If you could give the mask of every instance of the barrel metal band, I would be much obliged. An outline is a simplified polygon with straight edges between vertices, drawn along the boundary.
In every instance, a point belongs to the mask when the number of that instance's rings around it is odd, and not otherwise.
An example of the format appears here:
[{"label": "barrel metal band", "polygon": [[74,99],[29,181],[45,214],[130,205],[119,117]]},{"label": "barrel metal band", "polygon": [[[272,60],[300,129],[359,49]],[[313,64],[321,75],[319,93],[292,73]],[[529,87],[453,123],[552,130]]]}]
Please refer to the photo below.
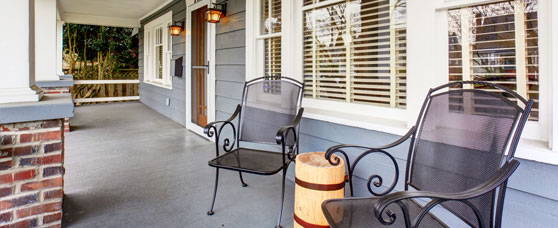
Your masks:
[{"label": "barrel metal band", "polygon": [[344,188],[345,186],[345,182],[343,182],[336,184],[318,184],[306,182],[299,179],[295,177],[295,183],[300,186],[308,189],[320,191],[331,191],[340,190]]},{"label": "barrel metal band", "polygon": [[296,212],[294,215],[294,220],[300,225],[305,228],[330,228],[330,226],[328,225],[318,225],[309,223],[303,220],[296,215]]}]

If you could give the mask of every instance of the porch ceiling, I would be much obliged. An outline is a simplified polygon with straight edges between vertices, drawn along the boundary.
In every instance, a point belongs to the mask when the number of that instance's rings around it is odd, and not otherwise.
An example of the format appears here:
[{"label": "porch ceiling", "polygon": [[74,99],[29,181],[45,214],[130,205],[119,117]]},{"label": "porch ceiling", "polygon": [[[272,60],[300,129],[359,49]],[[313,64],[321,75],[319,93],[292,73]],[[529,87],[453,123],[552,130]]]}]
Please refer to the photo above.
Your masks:
[{"label": "porch ceiling", "polygon": [[124,27],[130,27],[135,28],[140,27],[140,19],[144,16],[157,9],[164,4],[173,0],[58,0],[58,7],[61,19],[68,23],[98,25]]}]

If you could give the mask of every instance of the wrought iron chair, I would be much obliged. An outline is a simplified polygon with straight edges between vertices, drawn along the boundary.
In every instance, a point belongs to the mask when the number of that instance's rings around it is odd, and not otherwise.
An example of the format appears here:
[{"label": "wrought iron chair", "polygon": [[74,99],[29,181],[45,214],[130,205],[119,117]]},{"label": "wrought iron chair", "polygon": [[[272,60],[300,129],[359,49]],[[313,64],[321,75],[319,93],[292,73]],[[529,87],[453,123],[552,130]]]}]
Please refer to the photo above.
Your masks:
[{"label": "wrought iron chair", "polygon": [[[242,97],[242,104],[237,106],[236,110],[230,118],[224,121],[218,121],[210,123],[205,127],[205,133],[210,137],[215,136],[216,144],[216,158],[208,162],[209,166],[217,168],[216,175],[214,193],[210,209],[207,214],[212,216],[218,187],[219,169],[238,171],[240,176],[240,181],[243,187],[247,186],[242,177],[242,173],[249,173],[261,175],[272,175],[282,171],[283,175],[281,202],[281,206],[276,227],[280,227],[285,189],[285,179],[288,166],[298,153],[298,137],[299,123],[302,117],[303,111],[301,107],[303,84],[295,80],[285,77],[263,77],[246,82]],[[280,152],[267,149],[253,149],[254,145],[271,144],[280,146]],[[232,132],[232,138],[226,138],[221,141],[223,129],[228,126]],[[220,155],[220,142],[225,153]],[[236,127],[233,122],[238,116],[238,121]]]},{"label": "wrought iron chair", "polygon": [[[339,163],[339,158],[333,159],[332,154],[337,153],[342,154],[348,165],[348,148],[364,150],[348,168],[348,176],[351,198],[328,200],[322,204],[323,212],[331,227],[447,227],[437,213],[447,211],[472,227],[501,227],[504,200],[508,179],[520,164],[514,156],[520,137],[533,105],[533,100],[528,101],[506,87],[489,83],[465,81],[447,84],[430,90],[425,100],[415,126],[403,137],[391,144],[375,148],[353,145],[340,145],[329,148],[325,157],[333,164]],[[368,154],[381,154],[390,158],[395,168],[394,181],[385,191],[377,192],[383,181],[380,175],[372,175],[367,182],[368,189],[374,197],[353,197],[353,175],[356,165]],[[409,151],[406,165],[404,191],[389,194],[395,187],[399,174],[399,169],[395,158],[385,150],[399,145],[410,139]],[[431,210],[439,205],[439,211],[435,213]],[[491,89],[490,92],[474,88]]]}]

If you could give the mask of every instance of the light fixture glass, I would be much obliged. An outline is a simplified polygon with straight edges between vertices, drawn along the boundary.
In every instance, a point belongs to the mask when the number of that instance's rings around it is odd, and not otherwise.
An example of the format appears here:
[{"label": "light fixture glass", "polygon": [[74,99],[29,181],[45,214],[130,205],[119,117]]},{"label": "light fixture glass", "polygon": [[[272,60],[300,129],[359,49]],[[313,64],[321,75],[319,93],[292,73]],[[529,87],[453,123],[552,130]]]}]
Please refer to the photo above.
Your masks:
[{"label": "light fixture glass", "polygon": [[206,12],[207,18],[207,22],[212,23],[219,23],[221,19],[224,15],[224,11],[220,9],[214,8],[208,8]]},{"label": "light fixture glass", "polygon": [[177,24],[182,22],[175,22],[174,24],[169,26],[169,29],[170,35],[174,36],[178,36],[182,33],[183,29],[183,27],[184,26],[180,25]]}]

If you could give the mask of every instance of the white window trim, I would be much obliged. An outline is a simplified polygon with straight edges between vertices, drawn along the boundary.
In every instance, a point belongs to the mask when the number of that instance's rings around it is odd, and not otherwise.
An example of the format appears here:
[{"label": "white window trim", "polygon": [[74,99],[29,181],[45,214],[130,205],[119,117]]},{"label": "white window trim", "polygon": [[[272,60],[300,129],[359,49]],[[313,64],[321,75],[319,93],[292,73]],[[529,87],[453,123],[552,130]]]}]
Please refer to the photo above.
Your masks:
[{"label": "white window trim", "polygon": [[[416,119],[428,90],[442,84],[448,83],[447,55],[448,51],[447,38],[447,9],[499,2],[499,0],[457,0],[413,1],[407,1],[407,51],[408,55],[407,72],[409,76],[407,80],[407,106],[406,110],[348,103],[304,98],[302,106],[306,108],[304,117],[319,120],[399,135],[403,135],[410,127],[415,125]],[[540,60],[539,71],[541,76],[539,80],[541,93],[540,100],[540,122],[528,122],[524,131],[516,156],[520,158],[551,164],[558,165],[558,92],[553,92],[553,82],[558,89],[558,81],[552,77],[554,71],[553,66],[558,66],[558,58],[551,58],[558,55],[558,45],[553,46],[552,41],[558,42],[558,16],[552,17],[553,12],[558,15],[558,4],[553,4],[549,1],[539,0],[539,56]],[[303,10],[302,1],[287,1],[283,0],[282,51],[282,66],[283,75],[290,75],[295,79],[303,81],[302,55],[296,53],[302,53],[303,48],[301,34],[303,29],[302,14]],[[258,59],[264,58],[257,54],[255,42],[258,30],[258,0],[246,0],[247,25],[246,30],[246,65],[247,81],[257,77]],[[333,0],[317,4],[329,4],[341,0]],[[430,58],[425,58],[424,53],[430,53]]]},{"label": "white window trim", "polygon": [[[144,26],[144,75],[143,82],[152,85],[169,89],[172,89],[172,78],[170,66],[171,66],[170,62],[172,58],[172,42],[168,29],[168,25],[172,23],[172,11],[171,11],[155,19]],[[162,29],[162,38],[164,54],[163,55],[163,78],[159,80],[156,76],[156,71],[155,66],[156,62],[155,49],[155,31],[160,28]]]}]

